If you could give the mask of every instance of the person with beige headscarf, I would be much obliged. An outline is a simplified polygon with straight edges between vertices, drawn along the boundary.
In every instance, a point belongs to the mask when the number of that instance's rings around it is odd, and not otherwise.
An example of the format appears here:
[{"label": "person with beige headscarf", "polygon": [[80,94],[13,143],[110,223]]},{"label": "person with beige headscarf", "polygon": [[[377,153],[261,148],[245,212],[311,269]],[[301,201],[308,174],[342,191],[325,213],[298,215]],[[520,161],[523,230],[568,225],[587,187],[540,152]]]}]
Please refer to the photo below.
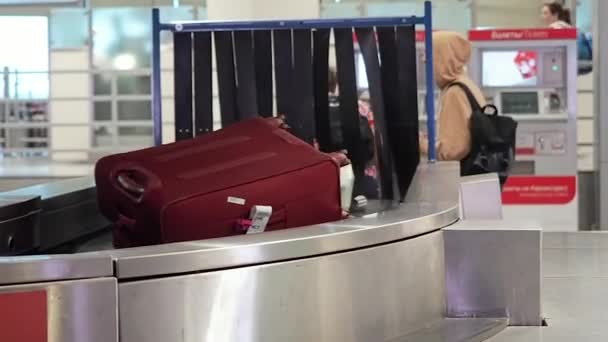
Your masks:
[{"label": "person with beige headscarf", "polygon": [[[471,52],[471,43],[462,35],[455,32],[434,32],[433,37],[433,62],[435,81],[441,91],[437,114],[437,135],[436,144],[438,160],[449,161],[459,161],[467,157],[471,149],[470,117],[473,112],[465,93],[459,86],[449,86],[456,82],[462,83],[468,87],[482,107],[486,104],[483,94],[477,85],[467,76],[466,65],[470,62]],[[421,134],[420,145],[422,154],[428,154],[428,140],[425,134]]]}]

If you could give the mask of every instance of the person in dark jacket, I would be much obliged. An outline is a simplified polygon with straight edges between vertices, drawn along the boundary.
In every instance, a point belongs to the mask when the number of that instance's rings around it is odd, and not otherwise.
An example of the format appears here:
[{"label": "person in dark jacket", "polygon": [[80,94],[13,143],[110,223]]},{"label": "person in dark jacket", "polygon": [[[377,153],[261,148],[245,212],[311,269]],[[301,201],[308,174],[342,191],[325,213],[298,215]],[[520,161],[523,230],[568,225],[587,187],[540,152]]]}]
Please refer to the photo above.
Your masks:
[{"label": "person in dark jacket", "polygon": [[[361,139],[358,143],[356,151],[348,151],[351,158],[363,162],[358,165],[353,165],[355,176],[355,182],[353,196],[357,196],[362,195],[369,199],[377,199],[379,196],[379,190],[378,183],[376,179],[375,152],[373,126],[373,114],[369,105],[363,101],[359,100],[359,118]],[[329,112],[332,140],[332,149],[335,151],[345,149],[342,133],[342,128],[338,84],[335,70],[330,69],[329,76]],[[355,153],[358,154],[353,158]]]}]

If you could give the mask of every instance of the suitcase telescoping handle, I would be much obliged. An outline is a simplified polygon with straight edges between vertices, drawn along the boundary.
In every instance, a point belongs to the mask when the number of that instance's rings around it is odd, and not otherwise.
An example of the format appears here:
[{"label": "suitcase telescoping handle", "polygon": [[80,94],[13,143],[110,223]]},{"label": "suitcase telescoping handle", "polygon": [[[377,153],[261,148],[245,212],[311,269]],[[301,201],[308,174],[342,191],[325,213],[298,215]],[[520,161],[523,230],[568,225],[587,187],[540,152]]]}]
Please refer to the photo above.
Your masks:
[{"label": "suitcase telescoping handle", "polygon": [[116,180],[120,187],[133,199],[137,202],[139,202],[142,200],[145,190],[143,186],[139,184],[133,179],[128,171],[125,171],[118,174]]}]

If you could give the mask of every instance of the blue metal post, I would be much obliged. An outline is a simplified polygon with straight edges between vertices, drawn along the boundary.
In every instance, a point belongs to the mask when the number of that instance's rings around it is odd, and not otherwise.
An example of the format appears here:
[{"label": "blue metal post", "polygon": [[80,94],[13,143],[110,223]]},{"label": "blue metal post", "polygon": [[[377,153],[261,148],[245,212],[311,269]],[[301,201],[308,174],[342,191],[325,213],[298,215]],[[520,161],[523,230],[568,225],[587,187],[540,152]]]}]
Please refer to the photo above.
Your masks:
[{"label": "blue metal post", "polygon": [[152,70],[152,109],[154,129],[154,143],[156,147],[162,144],[162,105],[161,82],[161,72],[160,49],[160,30],[161,32],[160,24],[159,9],[156,8],[152,10]]},{"label": "blue metal post", "polygon": [[432,15],[432,6],[431,1],[425,1],[425,14],[424,18],[425,34],[426,66],[426,92],[427,125],[428,143],[428,158],[429,162],[436,162],[436,146],[435,142],[436,138],[435,119],[435,107],[434,84],[433,58]]}]

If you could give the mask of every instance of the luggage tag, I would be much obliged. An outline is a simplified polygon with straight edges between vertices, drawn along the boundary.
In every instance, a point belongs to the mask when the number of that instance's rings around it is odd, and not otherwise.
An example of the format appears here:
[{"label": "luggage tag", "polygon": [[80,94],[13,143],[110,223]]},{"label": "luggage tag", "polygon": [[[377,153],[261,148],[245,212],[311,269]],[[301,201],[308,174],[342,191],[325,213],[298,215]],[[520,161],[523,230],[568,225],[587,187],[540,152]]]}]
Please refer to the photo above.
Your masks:
[{"label": "luggage tag", "polygon": [[249,219],[251,220],[251,226],[247,229],[246,234],[252,234],[264,232],[269,221],[273,211],[271,206],[252,206]]}]

